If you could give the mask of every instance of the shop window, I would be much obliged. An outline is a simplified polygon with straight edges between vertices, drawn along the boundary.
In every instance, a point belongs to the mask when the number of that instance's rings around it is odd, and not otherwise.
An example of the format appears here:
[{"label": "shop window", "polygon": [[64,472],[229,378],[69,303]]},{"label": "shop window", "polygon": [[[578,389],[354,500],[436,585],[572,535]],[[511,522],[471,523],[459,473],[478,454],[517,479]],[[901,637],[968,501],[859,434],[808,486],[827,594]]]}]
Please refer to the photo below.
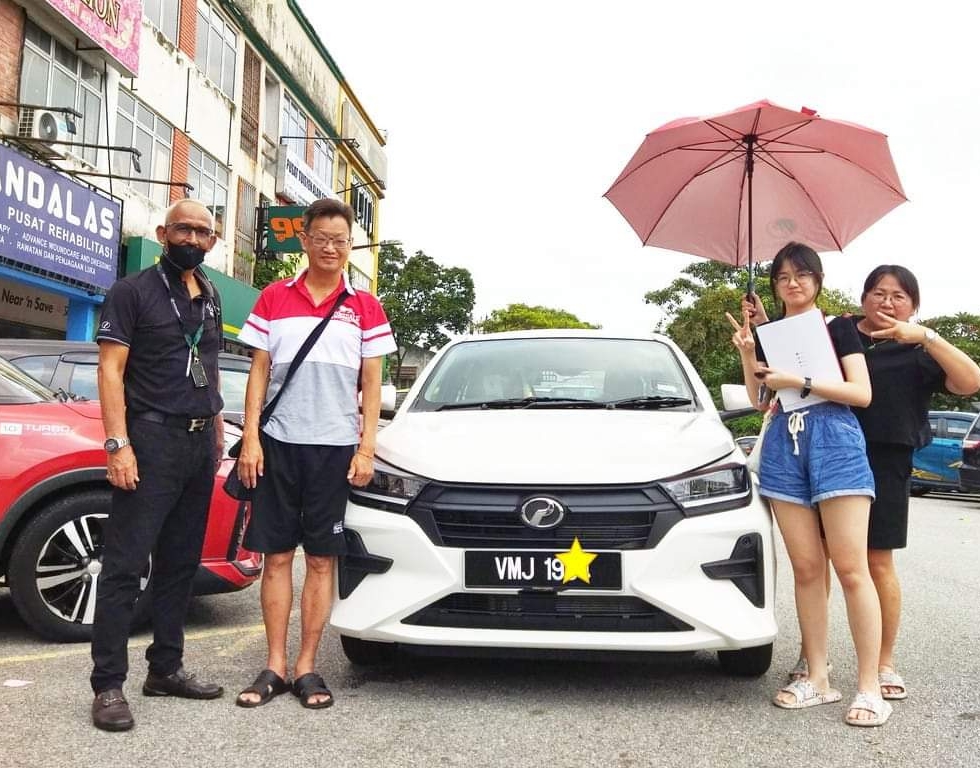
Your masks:
[{"label": "shop window", "polygon": [[[307,117],[292,98],[286,93],[283,100],[281,131],[280,136],[301,137],[307,137]],[[282,142],[305,163],[306,153],[305,149],[306,143],[305,138],[299,139],[287,139]]]},{"label": "shop window", "polygon": [[179,11],[179,0],[144,0],[143,7],[144,16],[150,21],[152,25],[165,35],[170,41],[177,43],[177,38]]},{"label": "shop window", "polygon": [[234,98],[237,35],[233,28],[204,0],[198,0],[195,61],[198,68],[230,98]]},{"label": "shop window", "polygon": [[324,137],[317,131],[315,135],[317,139],[314,143],[313,150],[313,169],[318,177],[326,190],[332,186],[334,157],[334,148],[332,142],[324,140]]},{"label": "shop window", "polygon": [[[119,89],[116,131],[116,144],[135,147],[141,151],[141,174],[130,168],[130,159],[128,153],[114,153],[113,169],[118,175],[140,177],[150,180],[170,181],[173,140],[173,127],[123,89]],[[131,187],[163,207],[167,207],[170,195],[168,186],[140,181],[130,181]]]},{"label": "shop window", "polygon": [[351,204],[355,213],[355,219],[365,231],[369,238],[373,238],[374,232],[373,228],[374,222],[374,198],[364,183],[358,178],[356,174],[352,174]]},{"label": "shop window", "polygon": [[219,237],[223,236],[228,194],[229,173],[227,168],[195,145],[191,145],[189,153],[187,182],[194,186],[194,198],[205,204],[213,214],[215,221],[215,230]]},{"label": "shop window", "polygon": [[[84,115],[80,120],[76,118],[76,133],[71,140],[76,142],[98,144],[101,120],[103,75],[69,48],[58,41],[29,19],[25,26],[25,40],[20,86],[21,102],[33,104],[42,104],[55,107],[72,107]],[[94,147],[71,147],[69,151],[92,165],[96,165],[98,149]]]}]

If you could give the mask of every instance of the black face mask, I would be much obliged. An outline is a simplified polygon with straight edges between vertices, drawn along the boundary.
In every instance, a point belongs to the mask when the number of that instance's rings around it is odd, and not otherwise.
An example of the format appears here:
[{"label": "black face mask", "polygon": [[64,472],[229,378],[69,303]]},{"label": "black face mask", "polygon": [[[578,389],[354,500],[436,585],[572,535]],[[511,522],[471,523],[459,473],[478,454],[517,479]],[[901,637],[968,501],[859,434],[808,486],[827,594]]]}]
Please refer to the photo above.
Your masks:
[{"label": "black face mask", "polygon": [[186,244],[179,245],[168,243],[164,255],[168,260],[182,271],[190,270],[201,264],[204,260],[206,253],[204,249],[196,245]]}]

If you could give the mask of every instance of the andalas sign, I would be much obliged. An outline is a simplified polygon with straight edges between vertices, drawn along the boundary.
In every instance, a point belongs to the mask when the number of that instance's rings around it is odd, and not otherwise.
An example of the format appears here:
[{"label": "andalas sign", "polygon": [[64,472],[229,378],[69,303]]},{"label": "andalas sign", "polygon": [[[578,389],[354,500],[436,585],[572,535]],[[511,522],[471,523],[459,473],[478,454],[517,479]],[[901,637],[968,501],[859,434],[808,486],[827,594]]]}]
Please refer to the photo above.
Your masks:
[{"label": "andalas sign", "polygon": [[0,143],[0,255],[22,264],[35,267],[85,285],[108,289],[118,276],[120,230],[122,217],[121,204],[71,180],[57,171],[42,166]]}]

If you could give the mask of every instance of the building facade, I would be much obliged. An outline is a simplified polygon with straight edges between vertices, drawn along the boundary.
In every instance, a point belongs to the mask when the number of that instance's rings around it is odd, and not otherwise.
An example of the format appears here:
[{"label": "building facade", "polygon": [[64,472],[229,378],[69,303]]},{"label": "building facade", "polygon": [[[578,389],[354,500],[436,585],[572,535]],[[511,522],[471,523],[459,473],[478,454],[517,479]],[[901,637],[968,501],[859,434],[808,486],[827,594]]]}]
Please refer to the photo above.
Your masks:
[{"label": "building facade", "polygon": [[205,263],[223,296],[226,336],[235,336],[257,293],[251,285],[255,258],[280,258],[294,218],[289,215],[318,197],[333,196],[349,201],[357,213],[350,270],[353,283],[366,291],[375,289],[380,205],[387,182],[384,140],[294,0],[0,0],[0,336],[45,336],[91,340],[106,289],[116,278],[151,264],[161,252],[153,233],[167,206],[185,196],[203,201],[215,215],[218,242]]}]

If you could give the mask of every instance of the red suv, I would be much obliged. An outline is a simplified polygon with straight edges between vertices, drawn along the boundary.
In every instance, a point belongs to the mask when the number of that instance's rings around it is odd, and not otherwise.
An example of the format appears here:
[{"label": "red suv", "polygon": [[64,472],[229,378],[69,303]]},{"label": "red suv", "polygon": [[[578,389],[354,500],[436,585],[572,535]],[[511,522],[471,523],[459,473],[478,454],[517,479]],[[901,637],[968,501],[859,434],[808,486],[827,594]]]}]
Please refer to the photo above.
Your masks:
[{"label": "red suv", "polygon": [[[10,589],[13,602],[24,621],[45,638],[64,641],[89,640],[100,573],[104,523],[110,506],[110,487],[105,479],[104,435],[99,402],[80,399],[48,388],[0,357],[0,511],[0,580]],[[201,562],[194,586],[197,595],[240,590],[255,581],[261,570],[261,555],[242,549],[241,541],[249,509],[246,503],[233,500],[222,491],[222,483],[233,463],[226,455],[216,477]],[[135,616],[145,615],[153,579],[152,557],[146,565]],[[232,425],[226,425],[226,442],[234,442],[240,434]]]}]

